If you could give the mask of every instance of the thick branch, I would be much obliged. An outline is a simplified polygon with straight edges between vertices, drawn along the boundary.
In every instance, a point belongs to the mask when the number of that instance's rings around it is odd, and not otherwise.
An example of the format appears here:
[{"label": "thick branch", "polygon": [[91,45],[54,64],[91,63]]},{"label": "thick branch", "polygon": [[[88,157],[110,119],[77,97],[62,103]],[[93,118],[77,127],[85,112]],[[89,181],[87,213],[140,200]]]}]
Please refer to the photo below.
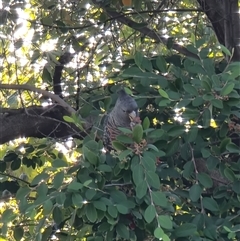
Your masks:
[{"label": "thick branch", "polygon": [[61,84],[62,71],[64,67],[64,65],[68,64],[72,59],[73,58],[73,54],[69,53],[70,52],[65,52],[63,55],[62,54],[58,60],[58,62],[61,64],[57,64],[55,67],[55,69],[53,77],[53,86],[54,94],[58,95],[61,98],[63,98],[63,96]]},{"label": "thick branch", "polygon": [[20,137],[33,137],[42,138],[46,137],[59,138],[66,138],[72,136],[79,138],[87,134],[82,131],[82,133],[74,124],[66,123],[63,119],[63,115],[70,115],[64,108],[58,105],[52,105],[54,106],[43,107],[37,106],[33,106],[25,108],[17,109],[0,109],[0,121],[1,125],[0,132],[0,144],[2,144]]},{"label": "thick branch", "polygon": [[30,85],[25,84],[21,85],[9,84],[11,85],[5,84],[0,84],[0,89],[7,89],[24,90],[29,90],[35,92],[40,93],[44,96],[50,98],[55,102],[59,104],[61,106],[66,110],[70,113],[68,114],[74,114],[75,112],[75,110],[63,100],[58,96],[49,92],[50,91],[43,90]]}]

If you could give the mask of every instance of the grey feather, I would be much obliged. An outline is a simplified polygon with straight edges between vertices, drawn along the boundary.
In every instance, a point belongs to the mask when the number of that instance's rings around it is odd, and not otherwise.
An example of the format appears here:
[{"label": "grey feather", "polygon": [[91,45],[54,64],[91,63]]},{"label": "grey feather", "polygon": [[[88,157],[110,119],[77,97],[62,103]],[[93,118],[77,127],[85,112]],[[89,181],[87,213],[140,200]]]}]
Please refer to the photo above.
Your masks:
[{"label": "grey feather", "polygon": [[117,128],[122,127],[131,129],[130,123],[131,125],[130,113],[134,112],[137,118],[138,114],[138,106],[135,100],[130,96],[123,90],[118,91],[118,98],[114,107],[110,113],[106,116],[104,124],[104,129],[103,142],[105,147],[109,150],[113,149],[112,145],[112,141],[115,140],[117,135],[121,134],[121,131]]}]

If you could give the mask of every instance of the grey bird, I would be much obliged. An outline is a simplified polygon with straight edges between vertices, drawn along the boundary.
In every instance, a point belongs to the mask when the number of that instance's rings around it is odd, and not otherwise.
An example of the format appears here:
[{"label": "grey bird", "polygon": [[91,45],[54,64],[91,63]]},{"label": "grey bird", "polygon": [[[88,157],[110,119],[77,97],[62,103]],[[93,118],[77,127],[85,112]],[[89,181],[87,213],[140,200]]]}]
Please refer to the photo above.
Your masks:
[{"label": "grey bird", "polygon": [[135,100],[124,91],[126,90],[121,89],[118,93],[118,98],[114,107],[111,112],[107,115],[104,122],[104,126],[103,143],[106,149],[109,151],[113,149],[112,145],[112,141],[116,139],[116,137],[122,132],[117,128],[121,127],[131,129],[139,117],[138,106]]}]

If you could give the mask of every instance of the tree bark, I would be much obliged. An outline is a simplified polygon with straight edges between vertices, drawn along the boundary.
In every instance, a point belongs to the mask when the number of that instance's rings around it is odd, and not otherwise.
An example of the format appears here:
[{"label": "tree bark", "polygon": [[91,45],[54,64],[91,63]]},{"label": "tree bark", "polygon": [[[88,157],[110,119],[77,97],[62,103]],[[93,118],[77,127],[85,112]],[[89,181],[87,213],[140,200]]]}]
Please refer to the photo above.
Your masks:
[{"label": "tree bark", "polygon": [[238,4],[238,0],[221,0],[223,1],[215,0],[197,0],[202,9],[205,13],[210,21],[218,39],[219,43],[223,45],[231,51],[234,50],[233,54],[232,61],[240,61],[240,17]]},{"label": "tree bark", "polygon": [[[74,124],[65,122],[63,119],[63,115],[70,115],[62,106],[56,105],[46,107],[32,106],[27,108],[15,109],[0,109],[0,144],[2,144],[20,137],[33,137],[42,138],[46,137],[59,138],[68,138],[69,136],[73,136],[78,138],[82,138],[87,134],[83,131],[79,130]],[[90,124],[89,124],[87,128],[90,129]]]}]

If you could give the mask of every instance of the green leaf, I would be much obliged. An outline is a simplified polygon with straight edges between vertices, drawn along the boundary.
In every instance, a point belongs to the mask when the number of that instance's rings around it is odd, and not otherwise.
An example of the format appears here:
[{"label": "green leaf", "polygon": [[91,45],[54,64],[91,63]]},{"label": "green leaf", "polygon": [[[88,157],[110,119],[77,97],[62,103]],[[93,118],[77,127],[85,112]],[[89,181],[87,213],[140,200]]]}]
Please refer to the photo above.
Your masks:
[{"label": "green leaf", "polygon": [[229,168],[227,166],[224,170],[224,176],[229,180],[232,182],[234,182],[236,179],[234,172]]},{"label": "green leaf", "polygon": [[156,215],[156,211],[155,206],[151,205],[149,205],[145,211],[144,213],[144,217],[147,223],[151,223],[155,217]]},{"label": "green leaf", "polygon": [[[56,203],[60,205],[61,205],[65,204],[65,200],[66,202],[69,201],[70,203],[70,196],[68,200],[68,197],[66,197],[65,193],[61,192],[57,195],[56,199]],[[72,205],[72,201],[71,199],[71,204],[69,205]]]},{"label": "green leaf", "polygon": [[[191,99],[184,99],[180,101],[176,104],[176,108],[180,108],[188,106],[191,102]],[[190,111],[192,111],[191,108]]]},{"label": "green leaf", "polygon": [[10,152],[6,154],[3,159],[4,162],[9,162],[13,161],[18,158],[18,155],[17,154],[13,152]]},{"label": "green leaf", "polygon": [[132,134],[132,130],[128,129],[129,128],[118,127],[119,130],[125,134]]},{"label": "green leaf", "polygon": [[199,95],[197,89],[193,86],[189,84],[184,84],[186,85],[183,85],[184,90],[192,95],[197,96]]},{"label": "green leaf", "polygon": [[172,127],[172,128],[167,131],[169,132],[167,132],[169,136],[176,137],[180,136],[186,131],[186,127],[184,126],[176,126]]},{"label": "green leaf", "polygon": [[228,124],[224,122],[221,126],[220,128],[219,135],[221,138],[226,137],[227,134],[229,130]]},{"label": "green leaf", "polygon": [[166,196],[163,192],[157,191],[152,191],[152,196],[153,202],[156,204],[154,205],[158,205],[162,207],[166,207],[168,202]]},{"label": "green leaf", "polygon": [[143,129],[145,130],[149,128],[150,126],[150,121],[148,117],[145,117],[143,123]]},{"label": "green leaf", "polygon": [[195,107],[197,107],[203,105],[204,101],[202,97],[199,96],[197,97],[192,101],[192,105]]},{"label": "green leaf", "polygon": [[211,87],[209,83],[207,82],[209,81],[203,80],[201,82],[201,86],[206,90],[204,91],[211,92]]},{"label": "green leaf", "polygon": [[49,226],[45,228],[42,234],[42,238],[41,241],[47,241],[51,235],[53,231],[53,227],[51,226]]},{"label": "green leaf", "polygon": [[167,72],[167,64],[163,56],[158,56],[156,59],[156,63],[157,67],[160,72],[165,73]]},{"label": "green leaf", "polygon": [[211,118],[211,113],[209,109],[207,108],[205,108],[203,112],[202,118],[203,124],[203,125],[205,128],[210,126]]},{"label": "green leaf", "polygon": [[59,172],[54,176],[53,183],[54,188],[57,189],[62,185],[64,178],[64,171],[60,171],[62,172]]},{"label": "green leaf", "polygon": [[[188,45],[186,46],[187,50],[188,50],[193,53],[196,54],[198,54],[198,49],[194,46],[190,44],[191,45]],[[188,63],[189,63],[190,59],[188,59],[184,60]]]},{"label": "green leaf", "polygon": [[158,91],[160,95],[164,98],[169,99],[169,97],[167,93],[167,91],[166,93],[163,89],[159,89]]},{"label": "green leaf", "polygon": [[231,53],[224,45],[220,44],[221,49],[225,55],[229,56],[233,55]]},{"label": "green leaf", "polygon": [[5,210],[4,210],[1,216],[1,221],[2,219],[3,223],[7,223],[13,220],[14,218],[15,220],[16,214],[14,214],[13,209],[7,209]]},{"label": "green leaf", "polygon": [[125,69],[121,75],[124,78],[132,77],[139,78],[144,78],[143,76],[144,72],[142,70],[137,67],[131,67],[126,69]]},{"label": "green leaf", "polygon": [[144,56],[143,55],[141,52],[136,51],[135,55],[134,56],[134,60],[136,65],[140,68],[141,68]]},{"label": "green leaf", "polygon": [[142,181],[143,179],[144,181],[144,170],[142,166],[143,165],[137,164],[133,167],[132,172],[133,180],[136,186],[138,186]]},{"label": "green leaf", "polygon": [[32,180],[31,185],[36,185],[42,182],[43,181],[47,181],[48,177],[49,179],[49,174],[46,173],[42,173],[40,174],[36,176],[34,176],[36,177]]},{"label": "green leaf", "polygon": [[152,63],[148,58],[144,57],[143,60],[142,64],[142,68],[143,68],[148,72],[152,72],[153,70]]},{"label": "green leaf", "polygon": [[111,225],[109,223],[105,222],[101,222],[101,223],[98,227],[98,231],[103,232],[105,232],[111,229]]},{"label": "green leaf", "polygon": [[23,186],[25,187],[20,187],[17,192],[16,195],[16,199],[20,201],[26,197],[24,196],[26,196],[30,193],[31,189],[27,186]]},{"label": "green leaf", "polygon": [[213,156],[209,156],[206,163],[207,165],[208,170],[212,170],[216,169],[216,168],[219,163],[219,159],[218,158]]},{"label": "green leaf", "polygon": [[46,196],[48,192],[48,185],[47,187],[46,183],[42,182],[37,188],[36,191],[37,189],[38,196]]},{"label": "green leaf", "polygon": [[101,210],[105,212],[107,210],[106,205],[103,201],[94,201],[93,204],[95,208]]},{"label": "green leaf", "polygon": [[191,120],[199,117],[200,114],[198,110],[194,109],[190,109],[188,108],[183,112],[182,117],[187,120]]},{"label": "green leaf", "polygon": [[172,102],[168,99],[163,99],[162,101],[161,99],[158,105],[161,107],[166,107]]},{"label": "green leaf", "polygon": [[120,142],[127,144],[132,144],[133,142],[133,141],[129,136],[123,135],[118,135],[116,139]]},{"label": "green leaf", "polygon": [[61,223],[64,219],[64,216],[62,210],[57,206],[55,206],[54,210],[53,208],[53,213],[52,213],[54,221],[57,225]]},{"label": "green leaf", "polygon": [[51,200],[49,199],[47,200],[43,203],[43,207],[44,215],[48,215],[52,210],[53,208],[53,204]]},{"label": "green leaf", "polygon": [[208,174],[204,173],[198,173],[197,176],[197,178],[202,185],[206,188],[211,188],[213,186],[213,182],[211,178]]},{"label": "green leaf", "polygon": [[202,148],[204,149],[201,149],[202,157],[204,158],[208,158],[211,154],[210,150],[206,148]]},{"label": "green leaf", "polygon": [[97,213],[96,209],[92,203],[88,204],[87,205],[87,206],[85,210],[86,216],[90,222],[94,223],[95,221],[96,223],[97,217]]},{"label": "green leaf", "polygon": [[217,203],[214,199],[208,197],[204,197],[203,200],[203,204],[204,208],[208,209],[209,210],[214,212],[219,211],[219,207]]},{"label": "green leaf", "polygon": [[155,172],[156,168],[156,161],[151,158],[148,154],[148,152],[145,152],[143,155],[142,159],[141,160],[143,165],[145,169],[145,170],[150,171],[151,171]]},{"label": "green leaf", "polygon": [[122,151],[127,149],[127,147],[123,144],[117,141],[112,141],[112,145],[114,148],[115,149],[119,151]]},{"label": "green leaf", "polygon": [[176,153],[179,149],[180,143],[180,139],[178,138],[173,139],[172,141],[168,142],[168,144],[166,150],[166,155],[169,156],[170,156]]},{"label": "green leaf", "polygon": [[6,162],[2,161],[0,161],[0,172],[5,172],[7,166]]},{"label": "green leaf", "polygon": [[46,83],[52,83],[52,77],[50,71],[49,71],[47,66],[45,65],[43,69],[42,76],[42,80]]},{"label": "green leaf", "polygon": [[160,129],[155,129],[157,130],[154,130],[149,133],[148,134],[148,138],[150,138],[154,139],[159,138],[164,134],[164,130]]},{"label": "green leaf", "polygon": [[170,216],[166,215],[159,215],[158,220],[159,223],[161,227],[165,229],[169,229],[169,230],[173,228],[173,224],[171,219]]},{"label": "green leaf", "polygon": [[22,238],[24,234],[24,231],[22,227],[20,226],[16,226],[14,229],[14,231],[13,235],[16,241],[20,241]]},{"label": "green leaf", "polygon": [[192,161],[189,161],[185,163],[183,167],[184,168],[183,175],[185,178],[189,178],[192,174],[194,169],[194,166]]},{"label": "green leaf", "polygon": [[126,149],[128,150],[121,151],[121,152],[118,156],[119,160],[123,160],[124,159],[133,152],[131,151],[133,150]]},{"label": "green leaf", "polygon": [[86,189],[85,196],[87,200],[92,200],[95,195],[96,195],[96,191],[93,189],[88,189],[87,191]]},{"label": "green leaf", "polygon": [[157,152],[158,152],[159,156],[160,157],[165,156],[165,152],[159,150],[155,145],[149,144],[147,146],[148,149],[151,149]]},{"label": "green leaf", "polygon": [[202,189],[200,186],[201,185],[195,184],[190,188],[189,192],[189,196],[190,198],[193,202],[197,202],[200,197],[203,190]]},{"label": "green leaf", "polygon": [[228,95],[233,91],[235,84],[231,82],[232,83],[227,83],[222,89],[220,93],[223,97],[224,96]]},{"label": "green leaf", "polygon": [[75,181],[71,182],[68,186],[69,191],[70,190],[77,191],[83,188],[83,184]]},{"label": "green leaf", "polygon": [[180,224],[182,225],[176,228],[174,233],[176,237],[186,237],[194,235],[197,231],[197,228],[195,224],[187,223],[182,223],[184,224]]},{"label": "green leaf", "polygon": [[125,206],[121,204],[117,204],[116,207],[119,213],[124,214],[130,213],[129,212],[129,211],[128,207]]},{"label": "green leaf", "polygon": [[141,180],[143,181],[137,185],[136,190],[136,194],[137,198],[141,199],[142,198],[146,195],[147,191],[147,184],[145,180]]},{"label": "green leaf", "polygon": [[98,158],[96,154],[87,147],[84,145],[82,149],[84,157],[92,164],[95,165],[97,165],[98,161]]},{"label": "green leaf", "polygon": [[90,179],[86,180],[83,184],[83,186],[88,187],[90,183],[91,184],[92,183],[92,179]]},{"label": "green leaf", "polygon": [[133,131],[133,139],[136,143],[140,143],[142,139],[143,135],[143,130],[142,125],[138,124],[134,126]]},{"label": "green leaf", "polygon": [[116,231],[119,236],[125,239],[129,240],[130,235],[128,227],[122,223],[118,223],[116,226]]},{"label": "green leaf", "polygon": [[234,144],[235,143],[230,143],[228,144],[227,144],[226,148],[229,152],[230,153],[235,153],[239,154],[240,152],[240,147]]},{"label": "green leaf", "polygon": [[231,139],[226,137],[226,138],[223,139],[220,144],[220,148],[221,152],[224,152],[226,150],[226,146],[231,143]]},{"label": "green leaf", "polygon": [[168,235],[164,234],[163,233],[162,240],[165,241],[171,241]]},{"label": "green leaf", "polygon": [[111,198],[112,198],[114,202],[119,203],[121,203],[127,200],[126,194],[123,192],[119,190],[114,190],[110,192]]},{"label": "green leaf", "polygon": [[162,240],[164,233],[163,229],[159,227],[157,227],[154,231],[154,235],[157,239]]},{"label": "green leaf", "polygon": [[78,193],[73,193],[72,197],[72,201],[73,205],[77,206],[75,207],[80,207],[80,209],[83,205],[83,200],[82,196]]},{"label": "green leaf", "polygon": [[160,181],[159,177],[155,172],[151,171],[147,171],[146,174],[146,180],[149,185],[154,188],[159,189],[160,187]]},{"label": "green leaf", "polygon": [[213,100],[215,98],[212,93],[206,93],[208,94],[204,94],[203,97],[204,100],[209,101]]},{"label": "green leaf", "polygon": [[191,126],[191,128],[187,133],[187,138],[188,142],[194,142],[196,139],[198,135],[198,127],[196,126]]},{"label": "green leaf", "polygon": [[64,121],[71,123],[75,123],[75,121],[72,117],[68,116],[63,116]]},{"label": "green leaf", "polygon": [[116,207],[114,206],[108,206],[108,211],[109,215],[113,217],[114,218],[116,218],[118,214],[118,211]]},{"label": "green leaf", "polygon": [[66,161],[62,159],[55,159],[52,163],[52,167],[60,168],[61,167],[68,167],[68,165],[67,161]]},{"label": "green leaf", "polygon": [[111,166],[110,166],[106,164],[103,164],[98,166],[98,170],[104,172],[112,172],[112,170]]},{"label": "green leaf", "polygon": [[232,190],[233,188],[233,190],[236,194],[240,195],[240,181],[235,181],[233,184]]},{"label": "green leaf", "polygon": [[16,158],[11,164],[11,169],[12,171],[17,170],[21,167],[21,159],[20,158]]},{"label": "green leaf", "polygon": [[214,99],[212,100],[211,101],[212,105],[217,108],[222,109],[223,109],[223,101],[222,100]]}]

